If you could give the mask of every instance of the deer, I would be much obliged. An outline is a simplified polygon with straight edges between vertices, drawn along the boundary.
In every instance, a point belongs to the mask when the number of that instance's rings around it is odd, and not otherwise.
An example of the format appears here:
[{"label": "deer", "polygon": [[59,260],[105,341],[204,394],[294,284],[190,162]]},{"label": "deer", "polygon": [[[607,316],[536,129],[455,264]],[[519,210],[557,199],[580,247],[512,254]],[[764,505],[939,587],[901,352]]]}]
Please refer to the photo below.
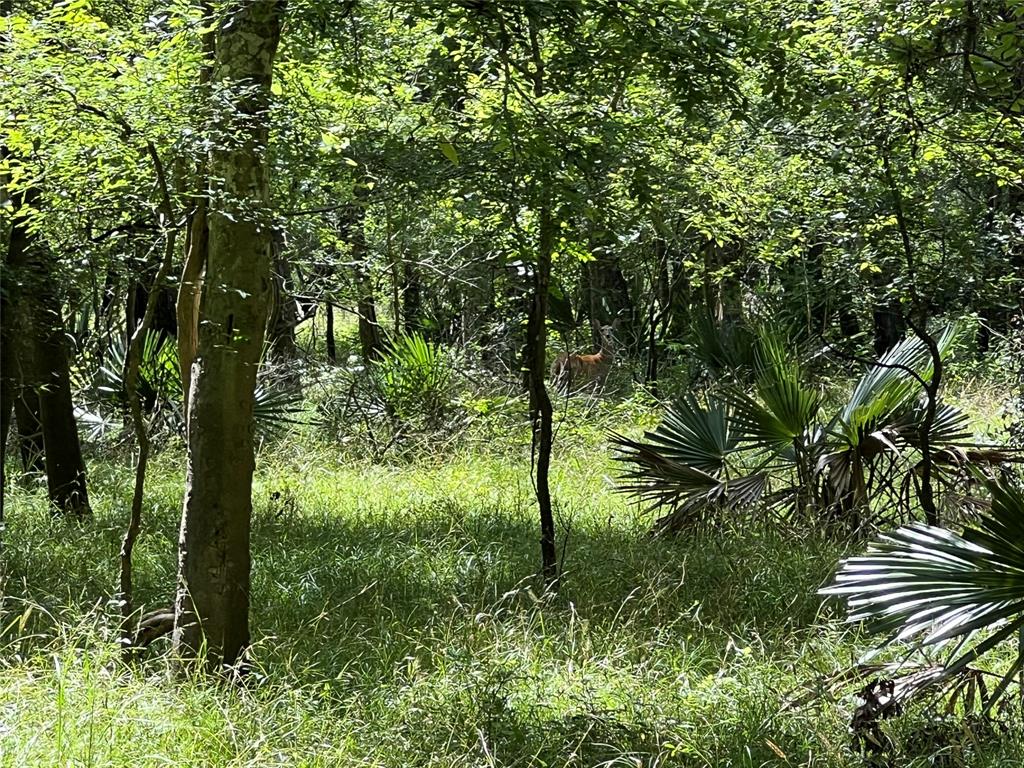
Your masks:
[{"label": "deer", "polygon": [[603,385],[615,355],[612,326],[600,326],[598,330],[600,341],[599,351],[593,354],[571,354],[567,352],[559,353],[551,365],[550,380],[557,391],[567,395],[572,391],[573,387],[593,382],[599,386]]}]

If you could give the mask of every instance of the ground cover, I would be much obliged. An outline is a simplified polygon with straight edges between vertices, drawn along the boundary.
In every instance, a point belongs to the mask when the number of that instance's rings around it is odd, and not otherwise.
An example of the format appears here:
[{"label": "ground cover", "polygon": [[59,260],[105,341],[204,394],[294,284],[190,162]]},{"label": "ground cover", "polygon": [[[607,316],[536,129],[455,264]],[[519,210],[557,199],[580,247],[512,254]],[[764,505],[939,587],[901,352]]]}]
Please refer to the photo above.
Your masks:
[{"label": "ground cover", "polygon": [[[809,682],[849,665],[872,641],[840,623],[840,607],[815,595],[849,546],[773,524],[666,539],[649,537],[651,518],[614,491],[606,448],[569,433],[554,476],[566,565],[562,591],[553,597],[540,594],[535,578],[538,537],[524,452],[457,454],[390,466],[371,465],[321,449],[264,451],[258,472],[254,536],[253,669],[244,686],[172,680],[158,644],[135,671],[119,666],[112,630],[111,575],[129,498],[128,470],[107,461],[92,468],[95,519],[84,524],[51,520],[41,495],[18,490],[10,503],[5,544],[7,562],[0,675],[0,766],[231,765],[594,765],[829,766],[862,765],[847,732],[853,697],[827,698],[787,710],[785,701]],[[136,555],[138,597],[151,609],[170,601],[182,484],[180,455],[164,452],[151,472],[146,530]],[[952,765],[1019,765],[1024,755],[1019,737],[992,735],[975,743],[975,733],[934,721],[935,712],[923,707],[894,723],[890,731],[909,757],[900,765],[931,765],[938,754]]]}]

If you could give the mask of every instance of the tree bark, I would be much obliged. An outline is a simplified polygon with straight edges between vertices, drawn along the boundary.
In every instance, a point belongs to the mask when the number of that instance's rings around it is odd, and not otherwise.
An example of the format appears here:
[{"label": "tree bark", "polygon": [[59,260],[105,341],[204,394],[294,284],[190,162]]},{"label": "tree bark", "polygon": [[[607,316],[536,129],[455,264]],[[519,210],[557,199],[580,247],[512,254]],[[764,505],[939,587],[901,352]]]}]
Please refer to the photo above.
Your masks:
[{"label": "tree bark", "polygon": [[51,289],[40,297],[46,307],[47,322],[38,337],[38,360],[48,362],[40,392],[40,414],[43,432],[49,499],[56,512],[83,517],[90,513],[86,484],[86,475],[73,407],[65,329],[58,299]]},{"label": "tree bark", "polygon": [[[43,443],[43,433],[40,412],[39,396],[36,390],[26,387],[20,387],[15,393],[14,412],[18,436],[19,453],[24,474],[44,476],[46,471],[45,460],[45,449]],[[11,354],[11,359],[16,355]]]},{"label": "tree bark", "polygon": [[2,279],[8,275],[5,263],[4,268],[0,273],[0,344],[5,352],[0,355],[0,523],[3,523],[6,488],[6,452],[8,435],[10,431],[15,400],[16,387],[16,369],[14,363],[14,342],[10,326],[9,303],[7,297],[9,288]]},{"label": "tree bark", "polygon": [[905,331],[904,318],[897,298],[892,297],[883,301],[879,301],[872,307],[873,331],[873,344],[876,355],[880,357],[899,343],[903,338]]},{"label": "tree bark", "polygon": [[365,215],[365,208],[361,206],[353,206],[350,212],[349,238],[352,251],[352,261],[356,264],[355,285],[357,293],[357,315],[361,354],[365,360],[377,360],[383,356],[383,341],[382,330],[377,317],[376,302],[373,285],[366,261],[366,247],[363,227]]},{"label": "tree bark", "polygon": [[555,224],[549,207],[545,206],[540,213],[539,245],[534,275],[534,286],[527,326],[527,376],[535,462],[535,487],[541,526],[542,575],[546,584],[553,587],[557,585],[558,573],[557,554],[555,544],[555,529],[549,483],[549,474],[553,437],[553,416],[552,405],[545,384],[546,362],[546,322],[552,255],[555,239]]},{"label": "tree bark", "polygon": [[[595,259],[585,265],[588,276],[589,314],[592,330],[614,324],[621,337],[627,340],[629,346],[635,346],[634,305],[629,292],[629,285],[622,270],[620,262],[611,245],[597,245],[595,240],[591,245]],[[592,342],[597,346],[602,342],[598,330],[593,330]]]},{"label": "tree bark", "polygon": [[[174,290],[166,286],[161,286],[158,290],[154,302],[154,312],[152,321],[149,325],[149,330],[157,334],[161,342],[169,337],[177,337],[176,294]],[[149,302],[151,288],[146,286],[153,284],[155,277],[150,276],[133,284],[134,299],[131,305],[132,309],[127,324],[129,329],[137,328],[142,320]],[[130,344],[131,332],[127,337]]]},{"label": "tree bark", "polygon": [[267,115],[273,64],[281,29],[281,4],[273,0],[235,1],[223,15],[217,31],[214,79],[232,110],[221,116],[213,132],[216,139],[210,158],[211,175],[219,187],[212,193],[209,214],[209,249],[204,288],[201,299],[197,355],[193,364],[188,414],[188,468],[179,545],[179,562],[173,640],[178,655],[192,657],[204,652],[208,666],[234,665],[249,642],[249,622],[251,489],[254,464],[253,400],[271,289],[271,223],[268,214],[269,172],[264,155],[268,140]]},{"label": "tree bark", "polygon": [[334,308],[331,302],[327,300],[325,309],[326,317],[326,352],[329,363],[337,363],[337,356],[335,335],[334,328]]},{"label": "tree bark", "polygon": [[284,252],[283,236],[276,232],[272,239],[272,258],[273,262],[272,285],[272,309],[268,326],[268,358],[276,364],[274,372],[275,380],[288,387],[297,390],[302,386],[297,368],[292,364],[298,356],[296,340],[296,328],[299,322],[297,305],[290,292],[293,288],[290,264]]},{"label": "tree bark", "polygon": [[[206,185],[206,190],[194,198],[192,211],[188,219],[186,235],[185,256],[175,305],[177,330],[177,347],[182,389],[182,412],[187,420],[191,387],[192,365],[197,353],[199,313],[204,271],[207,263],[209,246],[208,205],[209,186],[207,182],[209,160],[205,159],[198,163],[198,175]],[[202,36],[203,62],[199,74],[199,84],[201,88],[205,87],[212,77],[216,43],[216,33],[211,29]],[[202,3],[203,14],[207,27],[212,27],[214,20],[213,10],[209,3]]]},{"label": "tree bark", "polygon": [[54,512],[82,517],[89,514],[86,476],[73,409],[65,329],[52,254],[38,243],[27,225],[26,214],[39,203],[40,191],[33,186],[12,196],[12,221],[5,270],[7,274],[8,332],[13,343],[11,349],[5,348],[5,355],[12,355],[17,377],[15,398],[20,432],[27,433],[33,404],[38,401],[38,426],[42,436],[49,500]]},{"label": "tree bark", "polygon": [[123,370],[124,386],[138,451],[135,468],[135,479],[129,521],[122,539],[119,561],[119,596],[121,604],[123,657],[128,662],[134,653],[132,640],[134,635],[131,625],[135,615],[133,581],[133,557],[134,547],[141,530],[145,481],[150,449],[148,430],[143,417],[143,407],[138,390],[139,373],[145,337],[153,325],[160,303],[170,295],[165,289],[165,282],[171,270],[176,244],[176,233],[173,227],[174,214],[164,168],[154,144],[148,141],[147,150],[152,161],[162,195],[160,216],[165,238],[164,253],[151,286],[145,293],[146,298],[142,314],[129,339]]},{"label": "tree bark", "polygon": [[383,341],[376,311],[376,303],[372,284],[369,277],[362,267],[357,267],[357,289],[359,293],[357,304],[358,326],[362,357],[366,360],[379,360],[383,355]]},{"label": "tree bark", "polygon": [[402,277],[402,320],[405,334],[410,334],[423,331],[421,279],[419,270],[416,264],[407,259],[403,262]]}]

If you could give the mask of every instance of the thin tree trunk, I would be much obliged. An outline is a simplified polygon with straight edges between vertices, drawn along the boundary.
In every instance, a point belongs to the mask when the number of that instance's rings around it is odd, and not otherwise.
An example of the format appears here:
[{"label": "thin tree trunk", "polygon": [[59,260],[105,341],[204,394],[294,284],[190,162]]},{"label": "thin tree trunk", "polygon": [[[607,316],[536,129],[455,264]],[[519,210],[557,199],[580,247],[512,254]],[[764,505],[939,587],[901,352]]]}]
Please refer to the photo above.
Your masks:
[{"label": "thin tree trunk", "polygon": [[402,320],[405,334],[409,334],[423,331],[421,279],[419,271],[416,264],[406,260],[403,264],[402,295]]},{"label": "thin tree trunk", "polygon": [[[176,292],[164,285],[158,291],[154,301],[154,312],[149,328],[152,332],[156,333],[161,341],[177,335],[176,298]],[[130,304],[131,312],[125,316],[130,320],[127,324],[128,329],[137,328],[142,319],[150,300],[150,294],[153,289],[152,285],[155,281],[155,273],[148,270],[149,275],[133,284],[134,298]],[[129,329],[128,337],[129,343],[132,334]]]},{"label": "thin tree trunk", "polygon": [[14,411],[20,457],[24,475],[44,476],[46,471],[45,460],[45,453],[38,392],[30,387],[21,387],[15,396]]},{"label": "thin tree trunk", "polygon": [[928,350],[932,365],[931,375],[925,383],[926,405],[925,412],[920,428],[921,471],[920,500],[927,524],[938,527],[941,523],[933,487],[933,459],[931,449],[931,434],[937,413],[938,399],[943,377],[943,361],[937,342],[927,330],[927,306],[918,293],[916,256],[913,248],[902,194],[895,180],[888,154],[883,154],[883,169],[893,200],[893,206],[902,243],[909,280],[908,287],[912,308],[906,319],[911,329]]},{"label": "thin tree trunk", "polygon": [[614,325],[622,338],[627,339],[630,347],[634,344],[637,331],[634,315],[634,304],[630,295],[629,284],[622,270],[621,263],[607,234],[591,235],[590,247],[595,259],[584,265],[587,275],[589,305],[588,309],[593,343],[598,346],[601,342],[600,327]]},{"label": "thin tree trunk", "polygon": [[[35,368],[33,360],[34,352],[31,335],[31,310],[27,293],[29,265],[29,237],[24,223],[13,215],[1,275],[3,279],[3,343],[4,397],[11,401],[17,433],[18,448],[24,477],[46,473],[38,391],[31,385]],[[20,194],[6,200],[16,215],[38,198],[38,192],[31,188]]]},{"label": "thin tree trunk", "polygon": [[361,267],[357,267],[357,289],[359,293],[357,304],[358,327],[361,351],[364,360],[379,360],[383,355],[383,341],[376,311],[376,304],[372,284],[369,277]]},{"label": "thin tree trunk", "polygon": [[178,331],[177,340],[179,367],[182,384],[182,409],[184,414],[188,413],[191,388],[192,365],[195,359],[198,345],[198,323],[204,271],[208,256],[207,200],[203,198],[196,201],[194,211],[191,216],[186,237],[187,247],[176,302],[177,325]]},{"label": "thin tree trunk", "polygon": [[47,360],[49,368],[40,391],[40,414],[43,430],[49,499],[54,509],[60,513],[84,517],[90,513],[86,483],[86,475],[73,407],[66,336],[57,298],[52,291],[42,298],[50,308],[47,313],[49,320],[39,339],[39,360]]},{"label": "thin tree trunk", "polygon": [[546,361],[546,319],[552,254],[555,240],[555,224],[550,209],[545,206],[540,212],[540,238],[534,277],[534,287],[527,327],[527,371],[530,411],[533,434],[533,451],[535,458],[535,486],[541,526],[542,575],[547,585],[557,586],[558,570],[553,513],[549,482],[549,474],[553,437],[553,416],[552,405],[545,385]]},{"label": "thin tree trunk", "polygon": [[[10,320],[8,294],[10,286],[4,284],[4,279],[8,274],[7,263],[9,251],[0,258],[0,317],[0,344],[5,352],[0,355],[0,532],[4,519],[4,509],[6,490],[6,456],[7,440],[11,425],[15,394],[17,389],[16,372],[13,355],[14,343]],[[0,179],[0,206],[5,207],[9,204],[7,185],[10,179],[5,173]],[[0,13],[8,17],[12,10],[12,0],[0,0]],[[0,146],[0,160],[4,160],[10,155],[7,146]],[[9,43],[9,36],[4,32],[0,37],[0,45],[6,48]]]},{"label": "thin tree trunk", "polygon": [[[4,382],[0,388],[0,530],[4,520],[4,511],[6,491],[6,457],[7,439],[12,421],[13,407],[13,393]],[[0,375],[2,381],[6,381],[6,371]],[[2,538],[0,538],[0,546],[2,546]],[[4,361],[0,361],[1,366]]]},{"label": "thin tree trunk", "polygon": [[[187,418],[191,388],[192,366],[197,353],[199,313],[203,284],[203,275],[208,260],[209,242],[208,210],[209,206],[209,186],[207,182],[205,191],[195,197],[193,210],[188,220],[185,248],[185,256],[175,305],[178,335],[177,340],[179,367],[182,386],[182,412],[187,424]],[[216,44],[216,35],[212,28],[214,21],[213,9],[208,2],[201,3],[205,22],[209,29],[202,37],[203,63],[199,71],[199,85],[202,90],[207,86],[212,76]],[[204,158],[198,165],[197,174],[204,184],[208,181],[208,159]]]},{"label": "thin tree trunk", "polygon": [[228,145],[218,141],[209,159],[212,177],[222,185],[211,200],[207,276],[201,300],[198,351],[193,367],[188,416],[188,467],[179,549],[179,564],[173,636],[174,649],[182,656],[197,656],[204,650],[208,666],[234,665],[249,643],[251,489],[254,466],[253,405],[257,371],[264,337],[271,283],[269,172],[263,155],[268,139],[267,117],[273,62],[281,31],[281,3],[272,0],[231,3],[217,29],[215,82],[226,92],[222,98],[232,102],[219,121],[217,134],[233,137]]},{"label": "thin tree trunk", "polygon": [[325,306],[326,318],[326,350],[328,360],[332,363],[336,363],[337,359],[336,344],[334,326],[334,308],[332,303],[328,301]]},{"label": "thin tree trunk", "polygon": [[361,352],[364,360],[377,360],[383,356],[383,341],[382,330],[378,321],[376,309],[376,302],[373,285],[366,261],[366,247],[363,226],[366,209],[362,206],[353,206],[350,215],[349,237],[352,250],[352,259],[356,266],[355,280],[357,295],[357,315]]},{"label": "thin tree trunk", "polygon": [[876,355],[880,357],[894,347],[904,338],[904,320],[898,299],[891,297],[877,302],[872,309],[873,331],[873,344]]},{"label": "thin tree trunk", "polygon": [[131,336],[126,353],[123,374],[127,399],[138,451],[135,469],[133,495],[128,526],[123,537],[119,560],[119,595],[121,603],[123,655],[129,661],[134,651],[131,644],[133,635],[131,624],[135,614],[133,583],[133,554],[135,543],[141,530],[145,480],[150,450],[150,443],[138,390],[139,371],[144,341],[154,321],[162,297],[166,296],[164,285],[171,270],[176,244],[176,234],[173,228],[173,211],[163,166],[155,147],[150,141],[147,150],[153,163],[162,194],[161,217],[166,239],[163,257],[152,285],[147,292],[143,313]]},{"label": "thin tree trunk", "polygon": [[298,308],[294,299],[290,293],[293,289],[290,263],[284,252],[284,241],[280,232],[275,231],[272,237],[272,296],[270,318],[268,323],[267,356],[275,365],[272,371],[274,379],[277,383],[295,391],[301,390],[301,381],[298,369],[294,363],[298,356],[296,337],[296,328],[298,324]]},{"label": "thin tree trunk", "polygon": [[8,302],[7,297],[8,287],[3,284],[3,277],[7,275],[6,264],[4,269],[0,271],[0,343],[4,351],[0,356],[0,525],[4,519],[4,508],[6,492],[6,457],[7,441],[11,426],[17,386],[16,371],[13,351],[15,347],[10,327]]}]

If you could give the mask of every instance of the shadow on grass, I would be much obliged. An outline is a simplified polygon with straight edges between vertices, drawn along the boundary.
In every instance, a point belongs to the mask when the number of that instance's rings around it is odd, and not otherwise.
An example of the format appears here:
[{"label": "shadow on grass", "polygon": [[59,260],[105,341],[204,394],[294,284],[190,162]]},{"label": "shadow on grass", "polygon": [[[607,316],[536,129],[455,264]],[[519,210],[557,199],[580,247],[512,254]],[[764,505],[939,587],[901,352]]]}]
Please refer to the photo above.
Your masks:
[{"label": "shadow on grass", "polygon": [[278,639],[271,645],[297,657],[331,654],[330,649],[355,644],[346,663],[379,668],[395,665],[425,642],[460,642],[486,625],[517,626],[540,621],[539,631],[556,644],[573,625],[585,620],[592,636],[610,638],[619,632],[637,645],[671,631],[722,640],[733,638],[770,645],[815,622],[821,603],[815,592],[830,575],[839,553],[836,545],[806,537],[796,539],[775,529],[671,539],[651,539],[644,530],[590,520],[572,527],[565,548],[565,570],[559,594],[544,598],[536,574],[539,556],[538,531],[527,508],[496,507],[484,511],[441,499],[400,512],[381,508],[357,514],[299,513],[289,509],[260,509],[254,529],[254,628]]},{"label": "shadow on grass", "polygon": [[[521,616],[543,619],[543,632],[555,638],[574,622],[586,621],[592,632],[609,637],[626,625],[638,641],[684,625],[686,633],[721,638],[757,639],[767,645],[813,623],[821,605],[814,592],[830,576],[839,547],[808,536],[793,537],[774,528],[661,540],[612,521],[578,520],[564,541],[565,569],[560,592],[543,600],[536,574],[539,555],[538,532],[528,508],[475,508],[442,498],[401,510],[378,506],[339,513],[321,506],[309,510],[293,500],[261,500],[254,517],[253,632],[271,659],[333,658],[330,667],[359,665],[369,675],[400,662],[418,644],[491,623],[515,624]],[[52,520],[35,502],[15,505],[8,526],[6,595],[61,611],[68,606],[87,610],[110,600],[115,588],[120,514],[110,505],[85,525]],[[152,607],[168,603],[173,590],[178,500],[158,492],[147,514],[147,527],[136,554],[137,603]],[[10,603],[4,613],[19,610]]]}]

